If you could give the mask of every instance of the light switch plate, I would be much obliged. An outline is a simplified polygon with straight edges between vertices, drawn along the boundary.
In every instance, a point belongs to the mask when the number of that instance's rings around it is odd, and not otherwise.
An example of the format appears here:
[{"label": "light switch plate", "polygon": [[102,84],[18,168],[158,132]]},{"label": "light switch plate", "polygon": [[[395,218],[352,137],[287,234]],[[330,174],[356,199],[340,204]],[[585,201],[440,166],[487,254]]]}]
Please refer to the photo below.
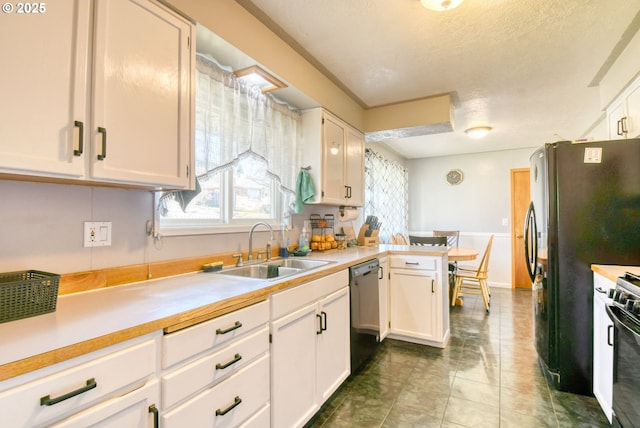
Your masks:
[{"label": "light switch plate", "polygon": [[112,222],[84,222],[84,247],[90,247],[111,246],[111,242]]}]

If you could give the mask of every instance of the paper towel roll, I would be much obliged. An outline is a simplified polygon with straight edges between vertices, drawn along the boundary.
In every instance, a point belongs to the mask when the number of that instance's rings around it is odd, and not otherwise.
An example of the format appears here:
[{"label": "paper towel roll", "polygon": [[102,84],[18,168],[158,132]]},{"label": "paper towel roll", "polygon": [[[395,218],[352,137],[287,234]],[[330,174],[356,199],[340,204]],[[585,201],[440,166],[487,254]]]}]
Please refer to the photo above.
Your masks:
[{"label": "paper towel roll", "polygon": [[341,221],[350,221],[358,218],[359,216],[359,212],[357,208],[345,208],[341,210],[340,211],[338,215],[338,220]]}]

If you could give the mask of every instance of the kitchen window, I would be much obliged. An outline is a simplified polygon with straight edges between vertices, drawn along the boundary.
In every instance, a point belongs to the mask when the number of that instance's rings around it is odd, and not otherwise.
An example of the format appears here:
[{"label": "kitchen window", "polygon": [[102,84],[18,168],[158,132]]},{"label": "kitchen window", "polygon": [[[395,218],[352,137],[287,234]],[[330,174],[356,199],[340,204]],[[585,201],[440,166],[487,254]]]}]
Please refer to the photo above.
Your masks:
[{"label": "kitchen window", "polygon": [[196,190],[172,192],[165,193],[159,200],[158,209],[161,234],[183,234],[229,232],[235,227],[244,228],[258,220],[268,222],[278,227],[292,211],[295,198],[295,183],[300,164],[300,154],[298,146],[301,119],[298,112],[279,102],[271,95],[263,94],[259,88],[238,80],[231,71],[210,58],[198,55],[196,73],[195,152],[195,169],[198,185]]}]

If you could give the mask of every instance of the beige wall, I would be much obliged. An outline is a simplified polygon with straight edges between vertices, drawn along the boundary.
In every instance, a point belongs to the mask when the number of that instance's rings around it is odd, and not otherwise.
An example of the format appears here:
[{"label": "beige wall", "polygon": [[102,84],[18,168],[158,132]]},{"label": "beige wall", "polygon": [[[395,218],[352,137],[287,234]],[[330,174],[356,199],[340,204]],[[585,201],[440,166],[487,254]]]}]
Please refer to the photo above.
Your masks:
[{"label": "beige wall", "polygon": [[203,25],[216,34],[284,79],[289,83],[356,128],[363,130],[363,108],[353,100],[259,21],[233,0],[217,0],[213,1],[193,0],[169,0],[169,2],[193,19]]},{"label": "beige wall", "polygon": [[197,22],[201,24],[282,78],[287,82],[354,127],[365,132],[404,128],[441,123],[450,121],[450,99],[449,94],[369,109],[365,109],[334,84],[307,61],[235,1],[229,0],[206,1],[200,0],[167,0],[174,6]]}]

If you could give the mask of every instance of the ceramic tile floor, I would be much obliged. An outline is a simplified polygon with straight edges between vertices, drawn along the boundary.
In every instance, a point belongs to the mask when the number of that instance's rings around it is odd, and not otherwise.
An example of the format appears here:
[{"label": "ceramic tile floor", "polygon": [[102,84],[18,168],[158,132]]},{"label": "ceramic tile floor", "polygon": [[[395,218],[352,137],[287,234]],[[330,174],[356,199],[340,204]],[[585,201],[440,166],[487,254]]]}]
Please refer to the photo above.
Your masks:
[{"label": "ceramic tile floor", "polygon": [[515,427],[609,427],[608,423],[595,398],[560,392],[549,388],[539,368],[533,342],[532,292],[525,290],[492,289],[490,314],[486,315],[480,296],[466,295],[464,306],[451,308],[451,338],[446,350],[386,339],[379,351],[358,373],[347,380],[309,423],[308,427]]}]

